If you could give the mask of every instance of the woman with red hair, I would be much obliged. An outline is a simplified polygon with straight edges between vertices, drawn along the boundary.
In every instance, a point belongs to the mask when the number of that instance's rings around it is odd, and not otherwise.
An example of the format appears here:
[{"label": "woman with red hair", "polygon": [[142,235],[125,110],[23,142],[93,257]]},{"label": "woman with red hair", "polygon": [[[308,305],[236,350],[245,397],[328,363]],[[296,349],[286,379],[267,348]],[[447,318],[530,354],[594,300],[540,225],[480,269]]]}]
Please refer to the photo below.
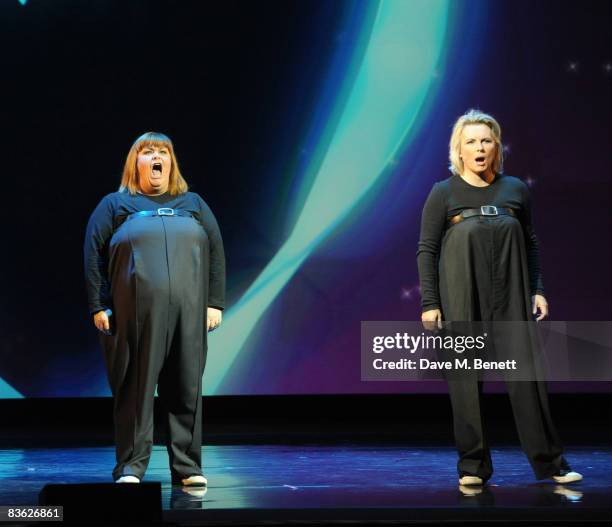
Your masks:
[{"label": "woman with red hair", "polygon": [[225,300],[225,265],[223,245],[217,222],[209,207],[199,195],[189,191],[178,165],[171,140],[163,134],[150,132],[138,137],[128,153],[119,190],[104,197],[89,219],[84,245],[85,271],[90,313],[101,338],[108,378],[114,400],[116,460],[112,478],[118,483],[141,482],[148,465],[153,445],[153,405],[156,386],[167,430],[167,446],[173,483],[202,486],[208,484],[201,467],[201,401],[202,381],[207,349],[207,332],[220,326]]}]

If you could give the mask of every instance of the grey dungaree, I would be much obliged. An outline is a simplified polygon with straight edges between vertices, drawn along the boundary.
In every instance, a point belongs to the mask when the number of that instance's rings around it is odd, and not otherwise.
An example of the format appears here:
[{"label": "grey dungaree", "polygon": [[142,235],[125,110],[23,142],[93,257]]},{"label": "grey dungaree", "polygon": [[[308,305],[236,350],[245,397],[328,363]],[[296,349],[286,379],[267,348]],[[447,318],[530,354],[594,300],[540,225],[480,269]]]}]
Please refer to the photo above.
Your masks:
[{"label": "grey dungaree", "polygon": [[[168,451],[173,479],[201,473],[201,401],[202,381],[207,349],[206,312],[208,305],[223,308],[224,271],[222,246],[217,224],[208,208],[197,195],[189,193],[165,203],[157,202],[159,206],[190,210],[195,217],[171,216],[126,216],[137,210],[156,210],[156,203],[145,197],[116,196],[111,205],[113,221],[124,220],[98,252],[105,255],[106,276],[101,272],[102,283],[106,279],[110,294],[108,300],[91,298],[89,303],[112,304],[112,334],[100,336],[103,347],[109,382],[114,399],[115,432],[117,463],[113,471],[114,480],[123,475],[132,474],[142,478],[148,465],[153,443],[153,404],[156,385],[168,431]],[[96,241],[96,230],[105,231],[108,215],[95,214],[90,221],[88,236]],[[209,296],[209,284],[214,290],[214,301]],[[214,260],[214,271],[211,275],[211,252]]]},{"label": "grey dungaree", "polygon": [[[444,321],[531,321],[531,295],[543,292],[538,243],[532,227],[528,187],[515,177],[499,174],[488,187],[474,187],[457,175],[434,185],[423,210],[420,241],[417,256],[421,284],[423,311],[441,309]],[[567,466],[549,410],[545,384],[541,381],[513,381],[505,378],[521,443],[538,479],[548,477]],[[482,385],[475,376],[448,382],[453,411],[455,437],[459,455],[458,472],[488,479],[493,471],[491,459],[483,428],[480,404]],[[523,363],[530,360],[532,342],[528,329],[513,335],[512,340],[500,339],[495,343],[502,358],[521,358]],[[463,209],[478,208],[484,205],[511,208],[517,212],[517,217],[507,215],[470,217],[450,227],[447,221]]]}]

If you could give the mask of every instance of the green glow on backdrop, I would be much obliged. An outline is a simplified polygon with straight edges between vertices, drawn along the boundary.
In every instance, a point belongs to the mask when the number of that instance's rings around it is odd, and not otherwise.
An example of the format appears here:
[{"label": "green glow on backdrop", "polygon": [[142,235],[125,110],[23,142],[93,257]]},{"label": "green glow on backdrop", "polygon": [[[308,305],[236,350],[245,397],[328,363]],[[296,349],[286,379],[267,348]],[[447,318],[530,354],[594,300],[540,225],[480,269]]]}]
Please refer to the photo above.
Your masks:
[{"label": "green glow on backdrop", "polygon": [[404,146],[426,98],[443,50],[448,14],[448,0],[383,0],[379,4],[367,49],[328,149],[293,229],[285,243],[239,301],[225,313],[222,328],[209,336],[210,348],[204,382],[204,394],[215,394],[252,331],[265,311],[303,263],[325,237],[329,235],[367,193]]},{"label": "green glow on backdrop", "polygon": [[0,399],[12,399],[23,398],[23,395],[16,390],[5,381],[0,377]]}]

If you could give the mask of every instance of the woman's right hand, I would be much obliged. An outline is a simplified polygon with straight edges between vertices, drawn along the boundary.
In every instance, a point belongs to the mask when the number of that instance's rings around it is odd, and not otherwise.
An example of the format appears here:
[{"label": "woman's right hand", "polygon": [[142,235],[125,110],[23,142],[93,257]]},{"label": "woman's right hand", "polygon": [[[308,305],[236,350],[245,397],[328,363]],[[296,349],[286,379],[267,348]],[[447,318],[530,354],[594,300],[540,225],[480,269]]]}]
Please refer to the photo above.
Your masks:
[{"label": "woman's right hand", "polygon": [[106,333],[110,330],[110,324],[108,315],[105,309],[96,313],[93,317],[93,321],[96,328],[100,331]]},{"label": "woman's right hand", "polygon": [[434,328],[442,329],[442,314],[440,309],[434,309],[423,312],[421,318],[425,329],[430,331],[436,329]]}]

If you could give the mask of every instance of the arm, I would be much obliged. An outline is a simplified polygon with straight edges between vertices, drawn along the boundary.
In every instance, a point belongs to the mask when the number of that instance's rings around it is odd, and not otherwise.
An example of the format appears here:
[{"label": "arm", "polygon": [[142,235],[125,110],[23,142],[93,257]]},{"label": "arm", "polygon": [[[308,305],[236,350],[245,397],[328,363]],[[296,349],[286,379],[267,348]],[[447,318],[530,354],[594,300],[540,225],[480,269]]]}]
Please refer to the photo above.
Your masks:
[{"label": "arm", "polygon": [[537,316],[535,321],[540,321],[548,316],[548,305],[544,294],[544,290],[540,260],[540,256],[539,243],[532,224],[531,202],[530,193],[527,185],[523,184],[523,199],[522,222],[526,248],[529,278],[529,284],[532,309],[532,314]]},{"label": "arm", "polygon": [[219,227],[217,222],[211,210],[205,202],[198,196],[202,224],[208,236],[210,244],[210,261],[209,290],[208,307],[223,310],[225,307],[225,297],[226,275],[224,249]]},{"label": "arm", "polygon": [[442,189],[439,184],[434,184],[422,211],[420,238],[418,243],[417,262],[420,281],[422,304],[422,311],[441,310],[441,305],[438,286],[438,262],[442,237],[446,222],[446,205]]},{"label": "arm", "polygon": [[530,295],[545,295],[544,290],[540,260],[540,253],[539,242],[535,233],[532,222],[531,197],[527,185],[523,184],[523,198],[522,221],[527,257],[530,286]]},{"label": "arm", "polygon": [[110,284],[107,274],[105,252],[113,230],[113,208],[109,197],[104,197],[92,214],[87,225],[84,243],[84,266],[89,308],[90,314],[95,314],[111,307]]}]

